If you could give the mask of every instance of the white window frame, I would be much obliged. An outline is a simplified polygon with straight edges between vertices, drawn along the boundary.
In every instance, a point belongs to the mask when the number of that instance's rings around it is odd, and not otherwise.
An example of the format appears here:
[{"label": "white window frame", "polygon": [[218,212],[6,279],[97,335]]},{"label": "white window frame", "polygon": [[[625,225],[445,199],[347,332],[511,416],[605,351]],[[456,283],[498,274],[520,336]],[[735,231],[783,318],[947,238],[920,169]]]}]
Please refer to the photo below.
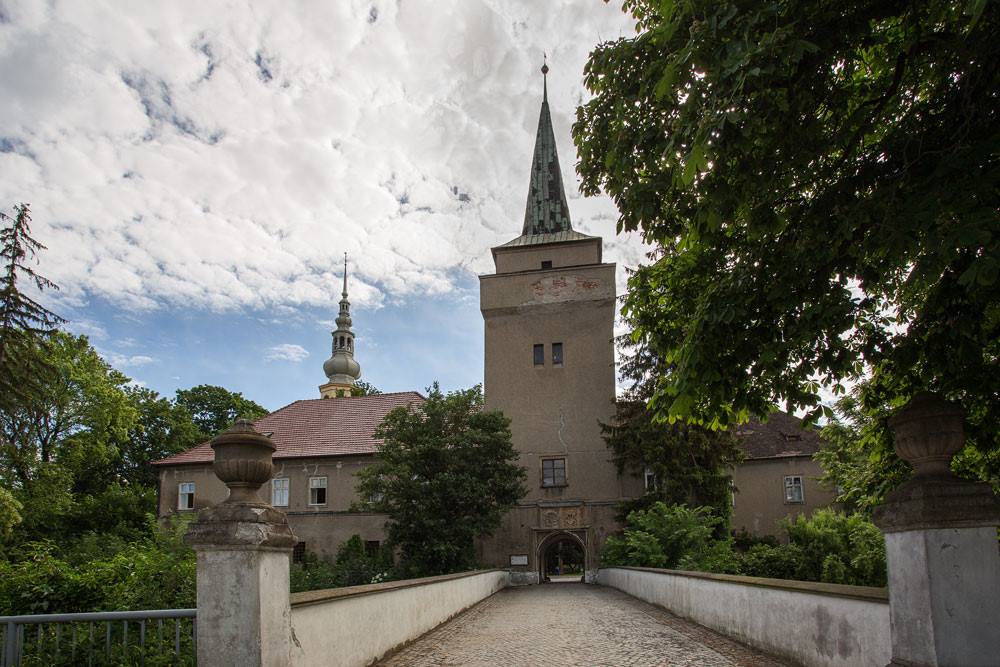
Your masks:
[{"label": "white window frame", "polygon": [[274,478],[272,481],[272,492],[271,505],[277,507],[287,507],[289,504],[290,478]]},{"label": "white window frame", "polygon": [[194,506],[196,487],[194,482],[182,482],[178,484],[178,494],[177,507],[179,511],[190,511],[195,509]]},{"label": "white window frame", "polygon": [[[805,500],[804,495],[804,479],[802,475],[786,475],[783,480],[784,484],[784,496],[786,504],[804,504]],[[794,492],[797,488],[797,499]]]},{"label": "white window frame", "polygon": [[[328,500],[328,480],[327,476],[316,476],[309,478],[309,491],[308,504],[311,506],[322,506],[327,504]],[[319,488],[324,490],[324,497],[322,502],[314,502],[314,491],[318,491]]]}]

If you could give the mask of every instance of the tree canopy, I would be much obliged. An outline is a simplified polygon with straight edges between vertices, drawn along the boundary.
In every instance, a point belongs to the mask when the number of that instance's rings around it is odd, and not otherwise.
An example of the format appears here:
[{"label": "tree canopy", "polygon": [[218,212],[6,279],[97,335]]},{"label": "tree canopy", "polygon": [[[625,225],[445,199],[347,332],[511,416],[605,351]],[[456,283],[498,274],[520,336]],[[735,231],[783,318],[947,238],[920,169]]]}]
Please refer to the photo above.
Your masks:
[{"label": "tree canopy", "polygon": [[269,411],[255,402],[246,398],[240,392],[232,392],[220,386],[202,384],[191,388],[177,390],[175,402],[189,412],[194,422],[206,439],[213,437],[228,428],[238,419],[242,418],[253,421],[267,415]]},{"label": "tree canopy", "polygon": [[584,194],[606,191],[620,208],[619,230],[638,230],[654,248],[650,262],[631,277],[623,311],[635,324],[635,337],[662,358],[668,370],[658,377],[650,405],[660,417],[724,426],[768,412],[775,402],[821,415],[820,387],[843,393],[842,380],[872,376],[868,396],[876,403],[898,404],[922,388],[962,401],[981,446],[995,447],[1000,408],[1000,289],[996,288],[1000,261],[1000,67],[1000,4],[987,2],[774,0],[770,2],[625,0],[624,8],[636,18],[637,35],[598,45],[585,68],[585,84],[594,97],[579,108],[574,133]]},{"label": "tree canopy", "polygon": [[474,539],[489,534],[499,526],[502,515],[524,495],[525,470],[516,464],[517,454],[512,444],[508,418],[498,411],[484,412],[481,386],[443,394],[436,383],[429,389],[427,400],[417,408],[396,408],[389,413],[376,431],[376,437],[383,439],[378,458],[359,473],[359,494],[368,499],[367,508],[388,514],[387,533],[390,546],[399,549],[401,558],[398,570],[403,576],[426,576],[470,569],[475,566]]},{"label": "tree canopy", "polygon": [[658,501],[669,505],[684,504],[694,507],[709,506],[720,520],[719,530],[726,530],[726,519],[731,511],[731,468],[743,457],[733,434],[728,431],[716,431],[692,424],[659,422],[646,405],[653,391],[655,378],[662,372],[662,362],[647,347],[635,344],[630,335],[626,334],[618,338],[620,356],[619,373],[632,383],[616,401],[616,414],[611,423],[600,425],[619,475],[627,473],[642,475],[649,472],[653,477],[643,496],[622,505],[620,511],[623,518],[634,510],[647,508]]}]

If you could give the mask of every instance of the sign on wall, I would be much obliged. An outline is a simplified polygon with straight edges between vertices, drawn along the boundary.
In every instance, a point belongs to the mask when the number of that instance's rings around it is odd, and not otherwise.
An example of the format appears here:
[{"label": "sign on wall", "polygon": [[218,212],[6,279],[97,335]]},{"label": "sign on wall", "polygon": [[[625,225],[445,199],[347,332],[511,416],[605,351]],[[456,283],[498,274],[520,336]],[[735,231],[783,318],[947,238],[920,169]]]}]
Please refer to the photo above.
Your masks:
[{"label": "sign on wall", "polygon": [[510,566],[524,566],[528,565],[528,556],[526,555],[516,554],[518,555],[510,555]]}]

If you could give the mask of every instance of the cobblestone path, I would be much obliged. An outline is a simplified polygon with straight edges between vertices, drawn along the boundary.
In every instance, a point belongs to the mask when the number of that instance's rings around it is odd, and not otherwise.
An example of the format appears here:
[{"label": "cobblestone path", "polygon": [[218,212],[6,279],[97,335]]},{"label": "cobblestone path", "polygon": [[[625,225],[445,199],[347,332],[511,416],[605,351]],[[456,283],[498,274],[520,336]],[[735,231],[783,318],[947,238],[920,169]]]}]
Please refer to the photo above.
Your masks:
[{"label": "cobblestone path", "polygon": [[577,583],[561,583],[504,589],[378,664],[384,667],[477,666],[528,667],[598,666],[619,667],[681,666],[700,667],[789,667],[785,663],[611,588]]}]

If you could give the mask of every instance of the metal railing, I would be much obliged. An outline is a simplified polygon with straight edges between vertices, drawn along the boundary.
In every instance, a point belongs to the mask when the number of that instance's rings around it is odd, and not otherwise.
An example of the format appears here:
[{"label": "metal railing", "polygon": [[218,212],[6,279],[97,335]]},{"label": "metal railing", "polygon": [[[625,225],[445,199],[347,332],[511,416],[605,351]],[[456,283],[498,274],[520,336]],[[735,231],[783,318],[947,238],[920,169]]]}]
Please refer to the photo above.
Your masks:
[{"label": "metal railing", "polygon": [[[87,665],[91,667],[102,667],[108,665],[194,665],[196,661],[196,609],[131,611],[0,616],[0,624],[4,628],[0,667],[44,665]],[[150,625],[155,620],[155,628]]]}]

